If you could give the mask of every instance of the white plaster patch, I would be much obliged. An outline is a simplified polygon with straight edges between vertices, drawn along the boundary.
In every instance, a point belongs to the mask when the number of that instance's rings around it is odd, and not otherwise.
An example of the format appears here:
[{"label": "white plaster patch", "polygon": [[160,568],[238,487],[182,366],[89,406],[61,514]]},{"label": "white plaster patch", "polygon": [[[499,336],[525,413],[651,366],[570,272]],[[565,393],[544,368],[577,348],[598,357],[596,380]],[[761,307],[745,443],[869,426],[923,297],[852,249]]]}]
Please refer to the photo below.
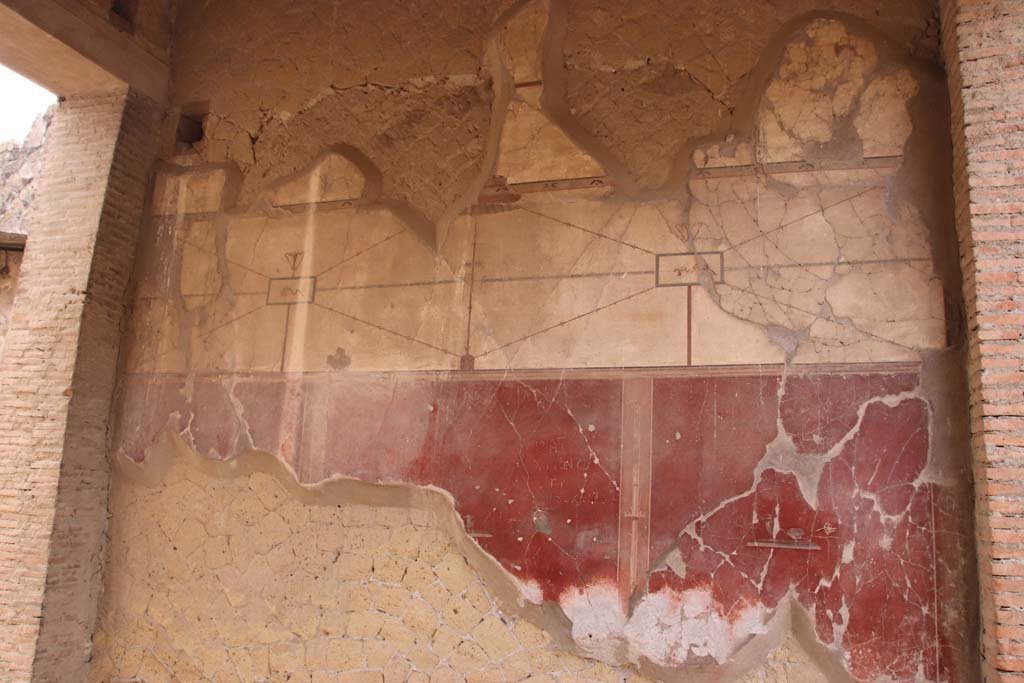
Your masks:
[{"label": "white plaster patch", "polygon": [[709,590],[695,589],[680,594],[664,591],[646,596],[637,606],[625,630],[632,660],[642,656],[661,666],[681,666],[691,658],[712,658],[719,663],[724,663],[749,637],[765,631],[764,608],[759,606],[744,609],[735,621],[731,621],[716,611]]},{"label": "white plaster patch", "polygon": [[625,630],[627,626],[627,620],[615,584],[599,584],[582,589],[573,589],[563,594],[559,601],[563,611],[572,623],[572,635],[575,641],[586,654],[607,663],[621,661],[625,652]]},{"label": "white plaster patch", "polygon": [[682,592],[664,591],[644,596],[637,605],[632,615],[627,618],[615,587],[611,585],[596,585],[583,590],[572,590],[563,595],[560,601],[562,609],[573,623],[572,634],[578,646],[588,655],[611,665],[621,665],[646,659],[660,666],[675,667],[683,665],[692,659],[713,659],[720,664],[726,662],[750,637],[766,631],[766,609],[760,605],[747,607],[732,620],[719,613],[709,590],[695,589]]},{"label": "white plaster patch", "polygon": [[517,579],[523,599],[530,603],[539,605],[543,603],[543,590],[538,582],[531,580],[525,580]]},{"label": "white plaster patch", "polygon": [[848,564],[852,562],[854,558],[854,541],[849,541],[844,545],[843,550],[841,562],[843,564]]}]

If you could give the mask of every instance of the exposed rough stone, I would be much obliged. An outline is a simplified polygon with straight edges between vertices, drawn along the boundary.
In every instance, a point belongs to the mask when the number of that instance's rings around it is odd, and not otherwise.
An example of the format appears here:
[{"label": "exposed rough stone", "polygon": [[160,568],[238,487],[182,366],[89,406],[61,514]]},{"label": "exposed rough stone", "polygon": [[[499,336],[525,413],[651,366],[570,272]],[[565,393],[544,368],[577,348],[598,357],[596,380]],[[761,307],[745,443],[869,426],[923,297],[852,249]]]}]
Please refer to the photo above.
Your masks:
[{"label": "exposed rough stone", "polygon": [[[456,6],[425,1],[399,4],[309,2],[258,6],[235,1],[187,5],[181,10],[177,27],[178,59],[176,69],[177,103],[201,102],[208,111],[204,141],[197,149],[206,161],[236,163],[245,177],[242,202],[250,200],[271,181],[299,170],[332,145],[349,145],[382,177],[381,200],[409,209],[404,218],[421,233],[434,231],[431,225],[448,219],[478,178],[482,182],[494,92],[485,62],[486,37],[503,9],[465,0]],[[248,56],[253,44],[262,46],[258,64]],[[250,87],[257,77],[261,87]]]},{"label": "exposed rough stone", "polygon": [[907,53],[933,59],[937,49],[937,24],[933,3],[926,0],[905,0],[883,3],[851,3],[838,1],[788,0],[725,5],[715,0],[681,3],[664,0],[643,0],[610,10],[602,0],[563,0],[555,4],[557,27],[552,34],[545,80],[557,87],[549,102],[556,107],[564,96],[563,123],[575,127],[578,133],[617,175],[618,182],[635,191],[658,189],[669,183],[680,155],[697,141],[745,125],[759,77],[776,57],[773,47],[785,37],[787,23],[831,11],[872,21]]},{"label": "exposed rough stone", "polygon": [[789,636],[780,647],[773,651],[763,665],[756,670],[751,672],[743,679],[743,683],[824,683],[829,680],[827,676],[819,670],[814,669],[810,658],[798,642],[793,638]]},{"label": "exposed rough stone", "polygon": [[425,220],[435,224],[480,173],[493,95],[488,84],[473,78],[463,83],[448,81],[405,87],[364,86],[329,92],[285,122],[277,118],[265,127],[252,147],[253,162],[239,161],[246,179],[242,202],[275,180],[294,174],[308,167],[325,148],[343,145],[357,148],[374,163],[371,173],[379,179],[379,196],[422,213]]},{"label": "exposed rough stone", "polygon": [[[175,25],[177,99],[182,102],[209,101],[210,107],[246,129],[256,130],[265,114],[291,116],[329,87],[344,88],[367,84],[396,86],[426,78],[477,74],[484,54],[486,34],[502,8],[472,0],[418,0],[400,3],[384,3],[367,0],[341,3],[306,0],[290,3],[252,3],[245,0],[224,0],[214,3],[184,3]],[[258,60],[253,58],[253,47],[259,46]],[[259,86],[252,87],[257,73]]]},{"label": "exposed rough stone", "polygon": [[[90,680],[99,683],[136,677],[149,683],[168,681],[539,681],[643,683],[649,679],[571,653],[493,594],[494,574],[485,579],[450,532],[450,511],[421,496],[412,508],[347,502],[357,495],[336,481],[301,490],[279,464],[257,454],[232,463],[209,463],[169,441],[141,467],[123,462],[111,494],[110,552]],[[822,673],[791,638],[761,667],[749,671],[746,682],[820,681]]]},{"label": "exposed rough stone", "polygon": [[10,322],[10,317],[13,310],[13,304],[16,287],[19,276],[22,257],[21,252],[0,250],[0,359],[2,359],[6,335]]},{"label": "exposed rough stone", "polygon": [[26,234],[28,230],[28,214],[36,194],[38,185],[34,182],[38,177],[42,166],[42,152],[52,115],[52,110],[38,116],[30,131],[22,143],[5,143],[0,146],[0,233]]},{"label": "exposed rough stone", "polygon": [[[766,148],[763,155],[765,162],[808,159],[821,156],[820,149],[837,137],[842,122],[849,117],[859,99],[868,78],[878,65],[878,55],[874,45],[862,36],[851,35],[843,24],[835,21],[819,20],[810,24],[803,33],[786,47],[782,63],[765,92],[759,117],[759,135]],[[874,135],[874,130],[866,129],[865,133]]]}]

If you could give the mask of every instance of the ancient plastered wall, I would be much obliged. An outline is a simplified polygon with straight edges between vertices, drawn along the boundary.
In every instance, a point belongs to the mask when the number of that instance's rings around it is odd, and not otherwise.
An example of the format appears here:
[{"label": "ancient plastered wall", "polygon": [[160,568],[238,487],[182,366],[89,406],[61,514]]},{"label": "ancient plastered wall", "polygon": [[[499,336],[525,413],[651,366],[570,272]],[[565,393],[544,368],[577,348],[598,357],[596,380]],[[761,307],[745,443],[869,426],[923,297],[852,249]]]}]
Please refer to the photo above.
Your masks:
[{"label": "ancient plastered wall", "polygon": [[152,163],[155,108],[123,90],[99,96],[66,99],[54,114],[39,190],[40,204],[32,214],[31,245],[26,251],[0,366],[0,447],[5,452],[0,477],[0,507],[4,521],[0,555],[0,640],[0,670],[6,681],[81,679],[90,654],[89,638],[94,624],[106,517],[106,432],[127,283],[144,200],[147,175]]},{"label": "ancient plastered wall", "polygon": [[[488,132],[503,114],[501,74],[495,53],[486,51],[487,37],[503,10],[516,3],[436,3],[431,0],[401,4],[312,2],[299,6],[229,0],[212,6],[186,2],[177,16],[174,71],[177,103],[189,111],[208,111],[205,139],[197,146],[204,161],[233,163],[244,180],[237,203],[252,205],[268,185],[302,171],[334,145],[354,150],[362,171],[374,179],[366,194],[399,211],[424,242],[434,244],[436,224],[446,222],[472,201],[486,178]],[[264,65],[259,74],[260,88],[251,88],[251,45],[261,44]]]},{"label": "ancient plastered wall", "polygon": [[[971,677],[972,554],[957,350],[959,280],[947,188],[943,80],[934,64],[935,26],[924,4],[854,5],[847,14],[792,3],[779,20],[759,21],[755,12],[730,28],[718,2],[706,4],[696,31],[707,39],[764,47],[733,61],[724,48],[679,55],[666,34],[665,3],[640,3],[629,27],[639,38],[621,46],[615,13],[573,13],[574,4],[530,2],[491,16],[470,7],[457,25],[409,26],[416,3],[392,9],[393,33],[370,5],[355,14],[317,3],[314,22],[278,7],[232,14],[231,3],[186,11],[179,29],[178,103],[187,113],[208,110],[204,140],[170,160],[155,188],[125,360],[115,456],[147,465],[167,437],[238,471],[257,450],[276,455],[307,485],[339,477],[415,490],[441,488],[459,516],[449,535],[467,557],[482,552],[494,572],[481,574],[505,617],[540,624],[575,654],[664,681],[682,675],[732,680],[755,670],[789,634],[815,656],[789,671],[786,652],[770,656],[779,675],[868,680],[958,680]],[[106,612],[101,653],[112,676],[135,676],[140,653],[126,655],[133,627]],[[111,555],[111,576],[123,577],[103,601],[151,617],[120,602],[143,581],[127,555]],[[198,664],[146,640],[156,679]],[[720,70],[709,55],[733,65],[714,96],[730,102],[679,104]],[[424,36],[431,48],[419,60],[377,58],[405,36]],[[180,577],[158,574],[144,589],[180,596]],[[243,55],[254,34],[265,47],[258,70]]]},{"label": "ancient plastered wall", "polygon": [[[98,654],[88,680],[197,681],[351,682],[504,681],[642,682],[647,679],[570,653],[531,621],[509,613],[491,587],[509,588],[499,570],[470,544],[444,496],[436,492],[377,489],[339,480],[304,489],[295,484],[294,475],[269,457],[255,455],[236,463],[216,463],[199,458],[177,439],[167,439],[142,466],[122,461],[120,485],[111,492],[110,547],[103,610],[95,641]],[[744,680],[751,683],[824,680],[800,645],[790,639]]]},{"label": "ancient plastered wall", "polygon": [[970,347],[969,375],[982,601],[984,674],[987,680],[1014,680],[1024,674],[1024,622],[1020,610],[1024,584],[1022,568],[1020,459],[1023,445],[1022,361],[1020,296],[1022,291],[1021,228],[1024,224],[1021,177],[1024,160],[1020,121],[1024,92],[1021,87],[1024,8],[1017,2],[943,1],[943,42],[952,91],[957,215]]},{"label": "ancient plastered wall", "polygon": [[[635,3],[623,11],[612,11],[600,0],[554,1],[552,31],[565,32],[559,55],[549,55],[545,70],[551,107],[561,124],[576,128],[576,136],[598,155],[620,185],[640,191],[662,189],[686,173],[686,166],[678,163],[696,143],[747,125],[752,113],[748,96],[751,82],[764,77],[762,66],[773,48],[772,39],[808,13],[838,11],[852,19],[863,18],[881,29],[907,53],[927,57],[937,51],[937,24],[934,4],[928,0],[888,3],[793,0],[769,3],[738,3],[726,10],[714,3]],[[638,115],[639,125],[621,125],[628,112]],[[654,30],[660,24],[668,30]]]}]

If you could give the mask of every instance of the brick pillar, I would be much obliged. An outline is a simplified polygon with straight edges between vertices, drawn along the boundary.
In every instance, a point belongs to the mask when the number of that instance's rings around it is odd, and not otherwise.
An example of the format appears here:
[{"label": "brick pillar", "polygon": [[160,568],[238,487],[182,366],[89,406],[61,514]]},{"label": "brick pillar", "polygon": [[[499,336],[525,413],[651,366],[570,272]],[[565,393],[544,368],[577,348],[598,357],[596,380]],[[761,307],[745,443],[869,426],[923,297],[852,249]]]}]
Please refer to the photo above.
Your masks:
[{"label": "brick pillar", "polygon": [[956,207],[969,338],[969,374],[982,618],[982,667],[985,680],[1024,679],[1024,118],[1024,0],[942,0],[943,43],[951,90]]},{"label": "brick pillar", "polygon": [[156,108],[142,97],[124,90],[94,96],[70,98],[61,104],[50,129],[30,233],[0,371],[0,681],[84,681],[99,590],[105,528],[108,479],[106,452],[108,418],[115,377],[121,324],[158,127]]}]

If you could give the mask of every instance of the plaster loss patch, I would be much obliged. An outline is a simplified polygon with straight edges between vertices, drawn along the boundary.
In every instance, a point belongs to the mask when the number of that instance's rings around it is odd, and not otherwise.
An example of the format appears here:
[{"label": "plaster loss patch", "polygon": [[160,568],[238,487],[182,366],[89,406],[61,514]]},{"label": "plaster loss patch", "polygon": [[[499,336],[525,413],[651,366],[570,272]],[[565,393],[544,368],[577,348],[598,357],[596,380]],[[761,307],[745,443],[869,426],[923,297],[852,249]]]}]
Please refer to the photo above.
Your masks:
[{"label": "plaster loss patch", "polygon": [[[541,629],[502,607],[451,532],[451,519],[437,495],[413,495],[413,507],[341,502],[365,495],[338,482],[302,489],[280,465],[257,455],[229,463],[206,463],[169,443],[145,465],[122,464],[111,497],[110,553],[90,680],[201,681],[385,681],[516,681],[535,680],[643,683],[641,676],[570,654]],[[779,661],[791,661],[788,668],[813,666],[797,645],[787,642],[771,664],[751,674],[750,680],[773,680]]]}]

